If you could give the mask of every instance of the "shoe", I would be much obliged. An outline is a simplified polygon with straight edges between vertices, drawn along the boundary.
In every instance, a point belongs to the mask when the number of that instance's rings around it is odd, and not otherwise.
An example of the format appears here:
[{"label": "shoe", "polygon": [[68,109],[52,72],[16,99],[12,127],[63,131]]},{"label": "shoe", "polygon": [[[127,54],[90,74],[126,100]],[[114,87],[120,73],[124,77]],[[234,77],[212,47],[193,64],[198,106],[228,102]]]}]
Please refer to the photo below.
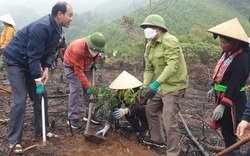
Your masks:
[{"label": "shoe", "polygon": [[23,152],[22,146],[20,144],[16,144],[15,148],[14,145],[15,144],[9,144],[9,149],[11,150],[12,149],[15,154],[22,154]]},{"label": "shoe", "polygon": [[[91,118],[92,116],[91,121],[91,122],[95,124],[101,124],[102,121],[98,118],[97,118],[95,114],[92,114]],[[88,116],[84,116],[83,120],[86,121],[88,121]]]},{"label": "shoe", "polygon": [[[166,145],[164,148],[155,146],[151,146],[150,148],[158,154],[161,155],[166,155],[167,150]],[[180,156],[179,154],[178,156]]]},{"label": "shoe", "polygon": [[49,138],[59,138],[59,135],[58,135],[54,133],[51,132],[47,133],[46,137]]},{"label": "shoe", "polygon": [[138,132],[138,128],[133,127],[130,125],[129,125],[125,127],[122,127],[123,130],[133,133],[134,132]]},{"label": "shoe", "polygon": [[[46,134],[46,138],[59,138],[59,135],[56,134],[51,132],[49,132]],[[35,137],[37,138],[41,138],[44,136],[41,134],[35,134]],[[68,124],[69,124],[69,123],[68,122]]]},{"label": "shoe", "polygon": [[146,131],[143,131],[139,133],[142,138],[149,137],[150,137],[150,135],[149,130],[144,130]]},{"label": "shoe", "polygon": [[8,80],[7,78],[6,80],[2,80],[1,83],[7,82]]},{"label": "shoe", "polygon": [[[81,129],[82,127],[82,126],[79,120],[77,119],[72,119],[74,120],[70,120],[71,127],[75,129]],[[67,123],[69,124],[69,120]]]},{"label": "shoe", "polygon": [[157,143],[154,141],[150,139],[152,138],[148,137],[144,137],[142,142],[147,145],[152,145],[157,147],[164,148],[166,147],[165,143]]},{"label": "shoe", "polygon": [[8,86],[10,85],[10,81],[7,79],[6,81],[2,83],[3,85]]}]

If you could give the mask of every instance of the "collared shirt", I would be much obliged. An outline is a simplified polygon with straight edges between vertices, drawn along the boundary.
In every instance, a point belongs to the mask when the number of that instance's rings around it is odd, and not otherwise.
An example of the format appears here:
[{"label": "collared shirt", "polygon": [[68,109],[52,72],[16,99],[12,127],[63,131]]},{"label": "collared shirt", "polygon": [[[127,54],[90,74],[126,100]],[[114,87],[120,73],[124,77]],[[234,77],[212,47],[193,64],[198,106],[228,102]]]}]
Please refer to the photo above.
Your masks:
[{"label": "collared shirt", "polygon": [[186,65],[180,44],[176,37],[175,37],[167,32],[166,32],[160,36],[155,43],[156,44],[152,44],[151,41],[147,43],[146,47],[146,51],[144,55],[146,63],[146,66],[144,74],[144,80],[143,84],[147,86],[148,85],[153,81],[154,75],[156,78],[156,80],[162,83],[158,90],[160,90],[165,94],[185,88],[188,86],[188,80],[187,69]]}]

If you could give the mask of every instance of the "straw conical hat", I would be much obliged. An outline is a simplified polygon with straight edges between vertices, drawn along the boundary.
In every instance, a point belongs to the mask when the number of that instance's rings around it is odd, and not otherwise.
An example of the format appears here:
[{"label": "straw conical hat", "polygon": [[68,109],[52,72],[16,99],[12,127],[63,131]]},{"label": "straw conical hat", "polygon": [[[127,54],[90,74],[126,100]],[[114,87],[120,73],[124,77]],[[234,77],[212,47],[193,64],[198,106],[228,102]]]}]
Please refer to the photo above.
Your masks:
[{"label": "straw conical hat", "polygon": [[15,25],[16,25],[11,15],[10,14],[6,14],[1,16],[0,15],[0,20],[4,22],[14,26]]},{"label": "straw conical hat", "polygon": [[110,84],[109,88],[112,89],[117,89],[121,90],[122,89],[130,89],[134,88],[139,87],[142,85],[142,82],[140,81],[132,75],[127,72],[125,70]]},{"label": "straw conical hat", "polygon": [[248,43],[248,37],[243,28],[239,22],[237,18],[235,18],[228,21],[218,25],[214,27],[209,29],[208,32],[210,32],[218,35],[222,35],[228,37]]}]

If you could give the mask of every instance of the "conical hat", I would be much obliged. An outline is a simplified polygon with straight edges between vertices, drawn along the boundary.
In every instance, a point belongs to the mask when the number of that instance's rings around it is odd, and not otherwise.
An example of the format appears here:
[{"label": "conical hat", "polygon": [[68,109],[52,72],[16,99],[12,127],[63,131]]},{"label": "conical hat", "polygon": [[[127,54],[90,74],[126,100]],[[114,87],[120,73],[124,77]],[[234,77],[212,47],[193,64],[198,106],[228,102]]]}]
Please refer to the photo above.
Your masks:
[{"label": "conical hat", "polygon": [[15,25],[16,25],[11,15],[10,14],[6,14],[1,16],[0,15],[0,20],[4,22],[14,26]]},{"label": "conical hat", "polygon": [[218,25],[214,27],[209,29],[208,32],[210,32],[218,35],[222,35],[228,37],[248,43],[248,37],[246,33],[243,28],[239,22],[237,18],[235,18],[233,19]]},{"label": "conical hat", "polygon": [[112,89],[116,89],[121,90],[126,89],[130,89],[134,88],[139,87],[142,85],[142,82],[140,81],[132,75],[127,72],[125,70],[110,84],[109,88]]}]

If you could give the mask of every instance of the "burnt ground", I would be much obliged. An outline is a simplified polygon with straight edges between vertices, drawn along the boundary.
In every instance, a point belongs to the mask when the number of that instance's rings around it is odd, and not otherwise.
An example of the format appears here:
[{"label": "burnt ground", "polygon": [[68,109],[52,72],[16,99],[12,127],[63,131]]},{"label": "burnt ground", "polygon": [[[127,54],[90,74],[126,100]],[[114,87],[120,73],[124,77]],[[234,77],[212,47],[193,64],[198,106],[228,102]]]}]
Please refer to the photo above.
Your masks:
[{"label": "burnt ground", "polygon": [[[131,133],[115,128],[109,130],[108,136],[103,139],[102,142],[95,143],[92,141],[87,141],[84,134],[86,122],[82,121],[84,127],[82,131],[73,131],[73,137],[67,122],[67,104],[68,84],[63,74],[63,71],[60,64],[57,68],[50,70],[50,78],[46,85],[49,98],[49,121],[51,126],[51,130],[61,137],[57,139],[48,139],[45,147],[42,143],[42,138],[37,138],[34,136],[33,121],[33,109],[29,98],[27,101],[26,117],[23,129],[22,145],[23,149],[28,148],[22,155],[33,156],[43,155],[50,156],[66,156],[77,155],[106,156],[110,155],[123,156],[131,155],[142,156],[152,156],[161,155],[160,150],[153,147],[145,146],[138,141],[138,133]],[[214,104],[206,101],[206,93],[210,88],[209,84],[210,72],[207,66],[197,64],[195,65],[188,65],[189,77],[190,77],[189,86],[186,91],[185,97],[182,99],[180,104],[182,108],[181,113],[190,131],[194,138],[204,149],[209,155],[213,155],[222,149],[224,145],[223,140],[220,138],[219,131],[212,130],[210,127],[211,118]],[[97,69],[95,83],[98,87],[103,84],[109,85],[123,70],[125,70],[142,81],[143,66],[141,62],[126,62],[121,60],[112,63],[116,65],[109,64],[105,64],[104,69]],[[8,150],[7,145],[7,138],[9,115],[11,100],[11,87],[0,85],[0,155],[7,155]],[[191,156],[196,156],[203,155],[199,149],[189,136],[180,117],[180,127],[182,135],[180,142],[182,151],[182,155]],[[106,116],[105,114],[99,114],[99,116],[103,121],[101,125],[90,124],[90,134],[95,134],[96,132],[104,127]],[[5,69],[0,69],[0,79],[3,80],[6,78],[6,73]],[[243,145],[241,151],[243,154],[250,145],[249,142],[247,145]],[[120,124],[127,124],[125,120],[121,120]],[[81,112],[81,121],[83,116]]]}]

